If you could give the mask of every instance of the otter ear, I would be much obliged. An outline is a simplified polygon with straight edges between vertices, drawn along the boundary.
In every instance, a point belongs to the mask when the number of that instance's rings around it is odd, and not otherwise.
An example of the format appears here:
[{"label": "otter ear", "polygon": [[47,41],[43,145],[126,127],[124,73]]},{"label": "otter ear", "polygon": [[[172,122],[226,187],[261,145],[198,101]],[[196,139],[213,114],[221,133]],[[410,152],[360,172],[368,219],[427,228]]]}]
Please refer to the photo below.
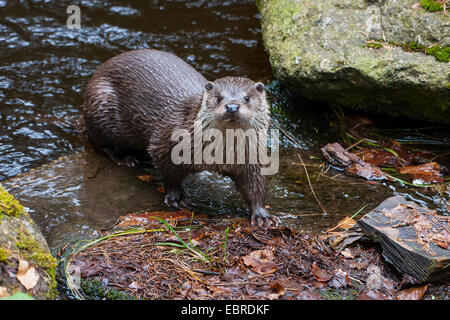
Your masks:
[{"label": "otter ear", "polygon": [[256,85],[256,88],[258,92],[262,93],[264,90],[264,84],[260,82],[259,81]]},{"label": "otter ear", "polygon": [[209,91],[213,88],[213,84],[210,82],[208,82],[207,84],[206,82],[205,89]]}]

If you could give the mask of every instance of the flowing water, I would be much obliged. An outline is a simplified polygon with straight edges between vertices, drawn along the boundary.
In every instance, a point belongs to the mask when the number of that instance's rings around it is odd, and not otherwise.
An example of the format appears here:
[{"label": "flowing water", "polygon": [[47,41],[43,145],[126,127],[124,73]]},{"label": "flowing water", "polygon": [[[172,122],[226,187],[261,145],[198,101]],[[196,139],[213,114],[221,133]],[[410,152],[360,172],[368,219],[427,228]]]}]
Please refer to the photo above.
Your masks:
[{"label": "flowing water", "polygon": [[[80,115],[84,89],[91,75],[101,63],[121,52],[142,48],[153,48],[173,52],[192,65],[210,80],[231,75],[248,77],[254,80],[267,82],[272,76],[268,57],[263,48],[258,12],[253,0],[229,1],[206,0],[168,1],[79,1],[81,12],[81,29],[70,29],[65,25],[69,14],[65,13],[72,1],[0,1],[0,182],[28,208],[47,239],[52,250],[57,251],[72,239],[95,236],[97,229],[113,225],[119,216],[139,210],[167,210],[163,203],[163,195],[156,189],[161,180],[145,183],[136,177],[148,172],[158,177],[158,172],[150,169],[119,168],[93,149],[77,130],[76,123]],[[292,115],[277,116],[276,120],[296,137],[303,149],[295,149],[290,141],[284,139],[280,157],[280,172],[269,178],[267,201],[271,211],[281,217],[282,221],[300,229],[318,232],[327,228],[366,205],[365,213],[390,195],[401,194],[444,212],[447,207],[440,197],[394,184],[371,184],[359,179],[332,174],[319,175],[321,160],[311,160],[310,155],[320,157],[319,147],[336,139],[320,106],[304,101],[297,101]],[[245,216],[247,212],[246,206],[229,179],[206,172],[186,180],[184,184],[198,211],[217,217]],[[305,161],[316,193],[327,211],[325,215],[312,194],[299,158],[299,152]]]}]

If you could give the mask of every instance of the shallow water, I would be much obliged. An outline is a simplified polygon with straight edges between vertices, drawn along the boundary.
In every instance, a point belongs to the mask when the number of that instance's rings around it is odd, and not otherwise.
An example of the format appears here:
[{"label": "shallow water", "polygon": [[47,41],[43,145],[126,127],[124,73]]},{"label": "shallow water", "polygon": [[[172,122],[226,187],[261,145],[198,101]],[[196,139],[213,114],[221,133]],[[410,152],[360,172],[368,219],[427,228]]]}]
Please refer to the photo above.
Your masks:
[{"label": "shallow water", "polygon": [[[173,52],[192,65],[209,79],[230,75],[243,76],[260,81],[268,80],[271,76],[270,65],[262,44],[258,13],[253,1],[139,1],[83,1],[81,7],[81,30],[71,30],[66,27],[66,8],[72,1],[0,1],[0,149],[0,180],[31,212],[54,252],[76,238],[95,236],[97,230],[114,224],[119,216],[139,210],[167,210],[163,203],[163,195],[156,190],[160,181],[146,183],[136,177],[144,172],[158,173],[147,169],[118,168],[107,159],[93,150],[76,129],[76,121],[81,113],[83,91],[91,75],[100,64],[118,53],[139,48],[154,48]],[[349,216],[366,204],[365,213],[391,195],[400,194],[445,213],[447,204],[435,195],[393,184],[371,184],[359,179],[347,177],[332,170],[326,175],[321,175],[321,160],[311,160],[310,155],[320,157],[319,148],[337,138],[330,128],[329,122],[322,112],[324,108],[306,101],[296,101],[294,114],[273,117],[279,124],[294,135],[303,149],[294,148],[292,142],[284,138],[280,158],[280,172],[269,179],[267,202],[271,211],[281,217],[282,221],[300,229],[317,232],[333,226],[345,216]],[[206,172],[186,180],[184,186],[196,206],[196,211],[215,217],[245,216],[248,212],[245,204],[229,180]],[[328,213],[324,214],[311,193],[298,152],[306,163],[315,191]]]},{"label": "shallow water", "polygon": [[192,65],[209,79],[230,75],[238,75],[260,80],[270,77],[271,72],[267,57],[262,46],[258,12],[252,1],[128,1],[126,5],[121,1],[83,1],[81,7],[81,29],[70,29],[66,26],[67,8],[74,1],[0,1],[0,48],[1,52],[0,71],[0,180],[11,177],[61,156],[83,149],[83,144],[73,125],[81,112],[83,91],[91,75],[101,63],[121,52],[142,48],[153,48],[173,52]]}]

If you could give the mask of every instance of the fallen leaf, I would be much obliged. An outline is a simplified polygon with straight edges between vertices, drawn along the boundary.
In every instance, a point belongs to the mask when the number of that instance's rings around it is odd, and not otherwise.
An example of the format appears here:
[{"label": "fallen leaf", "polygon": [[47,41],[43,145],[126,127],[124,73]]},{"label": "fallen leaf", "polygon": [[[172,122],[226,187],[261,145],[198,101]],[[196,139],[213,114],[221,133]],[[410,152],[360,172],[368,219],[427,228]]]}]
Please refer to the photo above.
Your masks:
[{"label": "fallen leaf", "polygon": [[381,169],[371,164],[364,161],[359,157],[355,154],[351,153],[347,151],[338,143],[330,143],[320,149],[323,155],[329,163],[335,166],[343,169],[348,173],[362,177],[368,180],[392,180],[388,177],[381,171]]},{"label": "fallen leaf", "polygon": [[350,249],[348,248],[347,248],[342,251],[341,252],[341,253],[344,257],[348,259],[352,259],[355,258],[356,255],[352,253]]},{"label": "fallen leaf", "polygon": [[9,293],[7,288],[5,287],[0,287],[0,298],[3,298],[9,296]]},{"label": "fallen leaf", "polygon": [[423,296],[427,289],[429,285],[427,283],[426,285],[418,287],[414,287],[403,290],[399,292],[396,298],[398,300],[420,300]]},{"label": "fallen leaf", "polygon": [[320,268],[316,262],[313,262],[312,266],[311,267],[311,272],[315,279],[320,282],[326,282],[330,280],[333,276],[333,274],[331,274],[324,270]]},{"label": "fallen leaf", "polygon": [[369,262],[350,262],[349,265],[350,268],[358,270],[362,270],[367,268],[369,264],[367,263]]},{"label": "fallen leaf", "polygon": [[446,230],[444,230],[440,233],[434,234],[432,240],[435,244],[447,250],[448,250],[448,245],[450,242],[450,233]]},{"label": "fallen leaf", "polygon": [[272,300],[279,299],[285,292],[285,290],[283,286],[277,281],[270,283],[270,287],[271,291],[267,296],[268,299]]},{"label": "fallen leaf", "polygon": [[350,282],[350,280],[347,273],[339,269],[334,275],[332,279],[328,282],[328,286],[330,287],[337,288],[335,289],[346,287]]},{"label": "fallen leaf", "polygon": [[[152,223],[159,223],[159,221],[152,217],[158,217],[162,219],[167,221],[183,219],[188,219],[192,217],[192,212],[185,210],[181,210],[174,212],[167,211],[163,211],[143,212],[134,214],[130,214],[122,218],[120,222],[116,227],[120,227],[139,226],[146,225]],[[194,215],[197,217],[200,215]]]},{"label": "fallen leaf", "polygon": [[270,288],[274,294],[275,293],[278,294],[280,296],[284,294],[285,290],[283,285],[282,285],[277,281],[270,283]]},{"label": "fallen leaf", "polygon": [[155,180],[154,176],[150,174],[142,174],[144,175],[140,175],[136,177],[142,181],[147,182],[149,182]]},{"label": "fallen leaf", "polygon": [[339,221],[337,225],[341,228],[344,229],[349,229],[353,227],[356,223],[356,221],[355,220],[348,217],[345,218]]},{"label": "fallen leaf", "polygon": [[33,266],[31,268],[29,265],[27,261],[25,260],[19,260],[19,264],[18,271],[16,277],[23,286],[28,290],[33,289],[36,285],[38,282],[40,277],[36,270]]},{"label": "fallen leaf", "polygon": [[269,274],[273,273],[277,270],[277,266],[276,266],[273,261],[274,258],[272,250],[265,249],[263,250],[257,250],[252,252],[246,256],[243,257],[243,263],[254,271],[260,274]]},{"label": "fallen leaf", "polygon": [[313,281],[312,284],[313,287],[317,289],[319,289],[323,288],[327,286],[326,282]]},{"label": "fallen leaf", "polygon": [[400,165],[399,160],[394,154],[386,150],[374,149],[367,149],[360,152],[356,153],[362,160],[372,165],[378,165],[382,164],[387,165],[398,166]]},{"label": "fallen leaf", "polygon": [[165,193],[165,190],[163,186],[158,186],[157,189],[157,191],[163,194]]},{"label": "fallen leaf", "polygon": [[413,179],[419,179],[426,183],[439,183],[443,181],[440,165],[436,162],[430,162],[421,165],[415,166],[407,166],[400,169],[399,171],[401,174],[405,174],[412,175]]},{"label": "fallen leaf", "polygon": [[382,285],[382,281],[381,277],[382,277],[380,268],[377,266],[373,264],[372,264],[368,266],[367,271],[369,275],[366,281],[366,285],[369,290],[377,290],[381,289]]}]

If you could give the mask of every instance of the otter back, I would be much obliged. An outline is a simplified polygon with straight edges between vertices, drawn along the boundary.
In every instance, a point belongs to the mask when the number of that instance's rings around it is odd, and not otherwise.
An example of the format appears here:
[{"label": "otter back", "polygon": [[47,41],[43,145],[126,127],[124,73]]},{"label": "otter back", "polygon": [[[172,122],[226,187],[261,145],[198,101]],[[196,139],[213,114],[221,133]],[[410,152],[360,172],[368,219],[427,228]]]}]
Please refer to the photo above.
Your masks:
[{"label": "otter back", "polygon": [[145,149],[155,130],[161,130],[168,125],[163,124],[170,114],[189,111],[180,109],[192,107],[192,103],[185,103],[195,98],[200,99],[207,80],[191,66],[173,54],[156,50],[144,49],[121,54],[107,61],[96,71],[88,85],[84,99],[84,114],[87,132],[94,144],[101,148],[111,149],[115,152],[124,154],[132,150],[140,150]]}]

